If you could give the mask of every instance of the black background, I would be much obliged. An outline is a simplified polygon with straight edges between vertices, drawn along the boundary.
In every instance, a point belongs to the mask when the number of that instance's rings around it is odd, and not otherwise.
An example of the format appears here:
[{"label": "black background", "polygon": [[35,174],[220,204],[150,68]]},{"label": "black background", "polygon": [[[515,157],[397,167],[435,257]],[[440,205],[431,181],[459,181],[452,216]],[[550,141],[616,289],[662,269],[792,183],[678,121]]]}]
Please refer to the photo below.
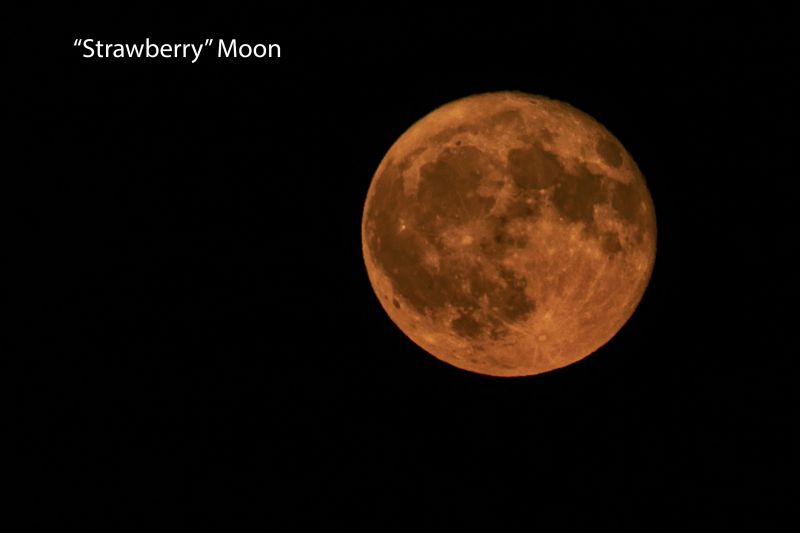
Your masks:
[{"label": "black background", "polygon": [[[29,519],[54,518],[68,526],[99,522],[115,530],[179,529],[187,524],[268,527],[369,525],[377,530],[431,525],[659,530],[713,529],[724,522],[756,528],[779,524],[791,505],[786,490],[791,453],[790,362],[792,259],[796,254],[796,45],[791,39],[791,13],[685,9],[484,6],[458,9],[262,7],[229,12],[203,3],[186,12],[144,9],[34,14],[14,20],[29,44],[13,48],[10,69],[11,159],[20,163],[8,178],[22,191],[8,197],[23,213],[11,224],[12,261],[23,269],[9,280],[23,298],[14,315],[25,324],[14,406],[21,450],[36,454],[27,475],[38,509]],[[567,101],[596,118],[621,140],[646,176],[658,219],[658,254],[652,281],[635,315],[611,342],[580,363],[536,377],[493,379],[456,369],[424,353],[391,322],[372,291],[362,259],[360,227],[363,204],[373,172],[394,140],[424,114],[453,99],[492,90],[519,90]],[[281,44],[280,60],[225,60],[207,50],[196,65],[180,60],[86,60],[71,43],[78,37],[114,42],[198,42],[208,38]]]}]

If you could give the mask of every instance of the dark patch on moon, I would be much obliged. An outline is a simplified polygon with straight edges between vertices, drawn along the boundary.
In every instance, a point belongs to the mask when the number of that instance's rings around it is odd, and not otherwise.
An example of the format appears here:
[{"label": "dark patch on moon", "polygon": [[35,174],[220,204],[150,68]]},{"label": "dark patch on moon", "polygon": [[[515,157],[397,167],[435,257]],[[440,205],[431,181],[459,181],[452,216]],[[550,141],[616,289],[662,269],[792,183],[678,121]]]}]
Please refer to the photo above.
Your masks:
[{"label": "dark patch on moon", "polygon": [[[416,198],[406,197],[403,188],[403,175],[398,166],[388,167],[376,180],[374,193],[365,218],[368,245],[377,263],[391,281],[394,291],[419,313],[439,311],[449,306],[459,310],[459,317],[451,322],[451,328],[458,335],[470,338],[489,336],[497,339],[509,331],[503,324],[523,320],[534,310],[534,303],[525,293],[526,279],[509,270],[493,265],[462,251],[452,251],[445,246],[440,237],[446,229],[478,219],[493,221],[495,231],[491,235],[495,254],[502,255],[509,248],[526,244],[521,237],[511,235],[507,230],[511,217],[492,217],[489,212],[496,200],[478,195],[478,189],[485,174],[493,169],[493,162],[475,147],[463,146],[444,150],[436,160],[420,167],[421,178]],[[533,216],[536,211],[533,207],[513,205],[512,214],[516,216]],[[439,259],[437,269],[424,259],[428,251],[435,251]],[[488,302],[487,310],[479,306],[481,301]],[[393,304],[398,308],[399,302],[395,297]],[[401,230],[400,219],[406,227]]]},{"label": "dark patch on moon", "polygon": [[613,232],[605,232],[601,238],[601,246],[604,251],[610,255],[614,255],[622,251],[623,249],[617,234]]},{"label": "dark patch on moon", "polygon": [[527,296],[525,292],[527,281],[525,277],[520,275],[509,269],[500,267],[500,276],[505,282],[501,290],[493,292],[490,296],[489,301],[489,305],[498,307],[500,316],[507,322],[516,322],[525,319],[530,313],[534,311],[534,301]]},{"label": "dark patch on moon", "polygon": [[465,314],[461,313],[459,317],[451,321],[451,327],[455,333],[462,337],[473,338],[480,336],[483,332],[484,326],[469,314]]},{"label": "dark patch on moon", "polygon": [[[584,230],[587,235],[594,236],[598,233],[594,217],[594,206],[610,202],[613,208],[623,220],[637,226],[637,236],[641,236],[643,229],[640,208],[646,194],[642,185],[638,183],[628,184],[613,182],[589,170],[586,165],[578,163],[574,170],[568,171],[555,154],[547,150],[536,140],[529,147],[510,149],[507,158],[508,171],[521,192],[514,196],[522,197],[526,191],[548,190],[554,207],[570,222],[584,224]],[[597,144],[598,151],[609,165],[617,167],[622,164],[622,148],[616,143],[602,138]],[[617,248],[612,242],[604,243],[609,251]]]},{"label": "dark patch on moon", "polygon": [[403,189],[402,175],[395,166],[388,166],[375,182],[374,194],[366,218],[367,242],[377,262],[392,281],[395,291],[419,310],[429,307],[443,305],[435,289],[436,281],[431,271],[422,267],[425,241],[419,234],[411,229],[407,231],[399,231],[399,222],[406,199]]},{"label": "dark patch on moon", "polygon": [[562,174],[559,182],[554,189],[552,197],[553,204],[562,215],[570,222],[582,222],[589,233],[594,233],[595,229],[594,218],[594,205],[606,202],[606,194],[602,184],[602,178],[589,171],[585,165],[579,164],[575,172]]},{"label": "dark patch on moon", "polygon": [[619,168],[622,163],[622,151],[618,144],[608,139],[602,138],[596,143],[596,150],[606,164],[614,168]]},{"label": "dark patch on moon", "polygon": [[508,170],[518,187],[524,190],[541,190],[556,184],[564,169],[555,155],[545,150],[537,143],[525,148],[510,150],[508,154]]},{"label": "dark patch on moon", "polygon": [[523,122],[523,118],[518,110],[511,109],[499,112],[491,116],[488,121],[489,129],[495,128],[499,126],[506,126],[510,123],[515,122],[522,124]]},{"label": "dark patch on moon", "polygon": [[503,215],[498,216],[492,215],[486,218],[487,235],[480,241],[479,246],[483,254],[492,258],[502,258],[515,248],[523,248],[528,244],[527,236],[511,232],[510,224],[513,220],[524,218],[533,219],[538,213],[538,209],[523,202],[519,202],[520,206],[515,203],[510,205]]},{"label": "dark patch on moon", "polygon": [[542,128],[539,132],[539,137],[543,140],[547,142],[551,142],[554,140],[554,136],[552,132],[548,129],[546,128]]},{"label": "dark patch on moon", "polygon": [[641,186],[637,184],[631,184],[617,183],[614,188],[612,199],[612,205],[622,218],[629,222],[637,222],[639,211],[644,196]]},{"label": "dark patch on moon", "polygon": [[489,311],[479,308],[474,304],[463,308],[458,317],[451,322],[451,327],[455,333],[463,337],[476,338],[485,336],[488,329],[488,336],[493,340],[499,340],[508,334],[507,324],[519,322],[526,319],[535,309],[535,302],[526,295],[525,290],[528,282],[524,277],[508,269],[500,267],[498,272],[503,283],[497,284],[493,282],[484,285],[478,293],[477,302],[483,296],[487,297]]},{"label": "dark patch on moon", "polygon": [[596,235],[597,231],[594,216],[594,206],[609,201],[603,177],[593,173],[583,164],[578,164],[575,170],[568,171],[556,155],[542,147],[538,142],[533,142],[529,147],[510,150],[507,157],[508,170],[516,185],[523,191],[533,191],[548,190],[553,204],[560,214],[570,222],[583,223],[587,234]]},{"label": "dark patch on moon", "polygon": [[518,199],[509,203],[506,207],[504,214],[509,219],[520,219],[535,220],[540,214],[542,207],[531,198],[531,202],[529,202],[524,199],[525,195],[517,195]]},{"label": "dark patch on moon", "polygon": [[427,163],[420,168],[421,179],[417,195],[421,208],[433,208],[441,215],[451,220],[463,223],[471,219],[485,216],[495,203],[495,199],[479,195],[478,190],[483,177],[492,170],[492,162],[484,153],[472,146],[459,146],[442,151],[434,162]]}]

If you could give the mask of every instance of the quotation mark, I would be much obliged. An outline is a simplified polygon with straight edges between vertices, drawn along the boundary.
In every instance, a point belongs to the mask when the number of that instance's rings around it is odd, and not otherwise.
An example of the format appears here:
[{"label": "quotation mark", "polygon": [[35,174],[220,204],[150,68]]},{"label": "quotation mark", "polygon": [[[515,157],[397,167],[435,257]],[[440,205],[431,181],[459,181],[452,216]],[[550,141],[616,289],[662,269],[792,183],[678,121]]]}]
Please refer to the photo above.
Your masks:
[{"label": "quotation mark", "polygon": [[213,39],[205,39],[205,46],[211,46],[212,42],[213,44]]}]

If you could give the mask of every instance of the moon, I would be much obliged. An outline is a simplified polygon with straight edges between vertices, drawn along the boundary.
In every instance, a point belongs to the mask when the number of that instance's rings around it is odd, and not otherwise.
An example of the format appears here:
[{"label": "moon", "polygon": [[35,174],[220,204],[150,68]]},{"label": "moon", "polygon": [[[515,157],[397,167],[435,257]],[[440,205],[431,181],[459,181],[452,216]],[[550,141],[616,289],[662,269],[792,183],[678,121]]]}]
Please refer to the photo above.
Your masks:
[{"label": "moon", "polygon": [[656,247],[656,225],[654,205],[642,174],[629,153],[613,135],[589,115],[565,103],[544,97],[515,92],[494,92],[466,97],[439,107],[411,126],[388,150],[371,181],[362,216],[362,248],[369,281],[390,319],[415,343],[434,356],[458,368],[493,376],[524,376],[542,373],[577,362],[606,344],[630,318],[645,292],[654,266]]}]

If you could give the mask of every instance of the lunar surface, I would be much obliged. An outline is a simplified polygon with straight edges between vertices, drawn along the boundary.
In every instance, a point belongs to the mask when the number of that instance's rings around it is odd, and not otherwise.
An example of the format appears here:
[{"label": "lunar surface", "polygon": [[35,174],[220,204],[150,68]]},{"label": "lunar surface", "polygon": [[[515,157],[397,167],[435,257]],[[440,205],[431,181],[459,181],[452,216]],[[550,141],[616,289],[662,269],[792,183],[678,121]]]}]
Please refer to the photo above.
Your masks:
[{"label": "lunar surface", "polygon": [[541,373],[576,362],[606,344],[627,321],[642,298],[653,269],[656,246],[656,221],[652,200],[637,165],[618,140],[592,117],[565,103],[524,93],[502,92],[467,97],[442,106],[418,121],[395,142],[377,168],[368,192],[362,219],[362,246],[369,279],[384,309],[395,323],[415,343],[439,359],[465,370],[496,376],[520,376]]}]

